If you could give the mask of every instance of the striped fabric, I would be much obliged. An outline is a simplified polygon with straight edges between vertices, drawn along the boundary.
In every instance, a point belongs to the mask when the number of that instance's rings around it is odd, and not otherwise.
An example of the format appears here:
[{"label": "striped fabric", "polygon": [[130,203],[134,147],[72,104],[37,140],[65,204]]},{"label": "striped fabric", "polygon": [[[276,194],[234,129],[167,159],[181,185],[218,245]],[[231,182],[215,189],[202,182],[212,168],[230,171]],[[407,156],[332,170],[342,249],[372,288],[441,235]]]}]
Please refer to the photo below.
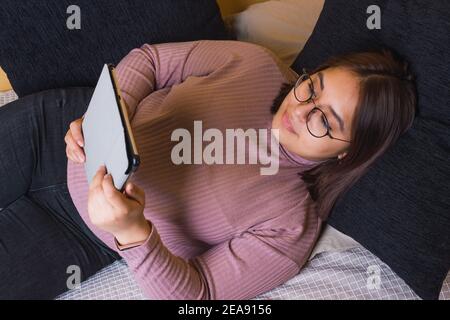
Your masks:
[{"label": "striped fabric", "polygon": [[[274,175],[260,175],[261,164],[189,164],[175,165],[171,159],[171,150],[179,141],[171,141],[171,133],[178,128],[188,129],[194,141],[194,121],[202,121],[202,129],[215,128],[225,134],[225,129],[269,129],[272,117],[270,107],[282,84],[296,80],[296,73],[283,64],[268,50],[256,45],[237,41],[207,41],[201,41],[146,45],[131,51],[117,66],[118,81],[124,98],[128,104],[134,133],[141,159],[141,166],[131,180],[146,191],[145,217],[153,223],[153,232],[143,245],[120,252],[146,296],[152,299],[247,299],[272,289],[294,277],[305,264],[317,238],[321,222],[315,211],[304,184],[296,174],[317,164],[290,153],[281,146],[269,150],[280,153],[279,172]],[[88,186],[83,166],[68,161],[68,188],[79,213],[94,233],[112,249],[117,250],[112,236],[98,229],[90,223],[87,210]],[[250,148],[246,148],[246,156],[250,155]]]}]

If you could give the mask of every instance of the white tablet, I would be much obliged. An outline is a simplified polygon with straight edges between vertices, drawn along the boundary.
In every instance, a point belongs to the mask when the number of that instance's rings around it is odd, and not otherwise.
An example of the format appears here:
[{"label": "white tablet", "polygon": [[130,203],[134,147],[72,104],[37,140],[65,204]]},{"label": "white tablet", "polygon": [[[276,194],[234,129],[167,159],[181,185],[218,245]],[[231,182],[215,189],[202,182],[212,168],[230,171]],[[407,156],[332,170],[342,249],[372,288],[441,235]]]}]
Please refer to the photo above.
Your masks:
[{"label": "white tablet", "polygon": [[114,66],[109,64],[105,64],[102,71],[82,123],[82,128],[84,139],[84,150],[86,158],[85,167],[88,183],[90,184],[99,167],[103,164],[106,166],[107,172],[112,175],[115,187],[122,192],[126,182],[132,173],[136,171],[139,165],[139,156],[132,132],[127,109],[121,95],[115,75]]}]

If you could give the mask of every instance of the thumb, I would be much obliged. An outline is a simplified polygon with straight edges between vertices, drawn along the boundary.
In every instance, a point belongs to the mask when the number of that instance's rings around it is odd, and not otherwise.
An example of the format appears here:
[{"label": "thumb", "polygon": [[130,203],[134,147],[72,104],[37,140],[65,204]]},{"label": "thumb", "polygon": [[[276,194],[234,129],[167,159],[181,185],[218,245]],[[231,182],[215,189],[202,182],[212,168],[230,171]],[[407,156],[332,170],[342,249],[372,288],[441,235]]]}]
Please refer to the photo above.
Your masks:
[{"label": "thumb", "polygon": [[102,185],[105,196],[109,203],[113,206],[119,209],[126,209],[126,206],[123,195],[115,188],[111,174],[108,174],[104,176]]},{"label": "thumb", "polygon": [[145,194],[144,190],[135,184],[131,183],[132,182],[127,182],[125,189],[125,192],[127,196],[133,199],[143,206],[145,205]]}]

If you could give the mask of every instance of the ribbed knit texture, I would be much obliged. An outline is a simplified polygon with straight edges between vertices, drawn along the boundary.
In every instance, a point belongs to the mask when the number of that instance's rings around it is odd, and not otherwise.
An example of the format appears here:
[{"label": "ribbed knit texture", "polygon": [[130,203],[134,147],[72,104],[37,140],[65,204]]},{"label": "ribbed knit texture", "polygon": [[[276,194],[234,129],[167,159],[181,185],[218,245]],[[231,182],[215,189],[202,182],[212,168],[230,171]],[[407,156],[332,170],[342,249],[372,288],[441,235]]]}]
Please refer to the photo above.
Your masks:
[{"label": "ribbed knit texture", "polygon": [[[281,146],[279,172],[274,175],[260,175],[260,168],[270,166],[258,164],[208,164],[174,165],[171,159],[171,150],[179,141],[171,141],[171,133],[179,127],[190,131],[194,141],[194,120],[202,121],[203,131],[209,128],[218,128],[225,138],[225,129],[270,129],[272,116],[270,107],[282,84],[296,81],[296,74],[288,67],[282,64],[269,50],[256,45],[234,41],[205,41],[146,45],[131,51],[117,66],[118,81],[124,98],[129,106],[133,130],[142,164],[131,180],[146,191],[145,217],[153,224],[153,232],[143,245],[119,252],[127,262],[145,293],[150,299],[248,299],[282,284],[297,274],[306,261],[318,236],[321,223],[304,184],[297,173],[317,164],[290,153]],[[68,187],[74,203],[83,219],[98,237],[113,249],[117,250],[112,235],[98,229],[90,223],[87,210],[88,188],[84,166],[68,162]]]}]

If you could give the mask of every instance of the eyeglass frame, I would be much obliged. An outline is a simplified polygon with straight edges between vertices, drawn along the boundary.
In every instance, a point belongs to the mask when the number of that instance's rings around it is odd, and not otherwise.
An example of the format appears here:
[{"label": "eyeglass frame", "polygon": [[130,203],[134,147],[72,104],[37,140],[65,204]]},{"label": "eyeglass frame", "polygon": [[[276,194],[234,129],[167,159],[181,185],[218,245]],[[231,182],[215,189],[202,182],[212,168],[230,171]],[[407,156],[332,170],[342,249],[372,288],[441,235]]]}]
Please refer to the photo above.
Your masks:
[{"label": "eyeglass frame", "polygon": [[[309,111],[307,117],[306,125],[309,132],[313,137],[318,138],[322,138],[328,136],[333,139],[349,143],[351,143],[351,141],[346,140],[338,138],[332,136],[330,132],[330,125],[328,119],[322,109],[318,107],[312,96],[316,95],[313,82],[308,72],[304,68],[302,73],[299,77],[294,86],[294,96],[297,101],[302,104],[308,103],[312,101],[315,107]],[[326,127],[327,131],[323,136],[318,136],[312,133],[310,129],[308,124],[310,117],[314,111],[320,111],[322,114],[326,123]],[[301,101],[297,96],[296,91],[300,84],[309,79],[312,90],[310,97],[306,101]],[[306,77],[304,80],[300,81],[305,75]]]}]

